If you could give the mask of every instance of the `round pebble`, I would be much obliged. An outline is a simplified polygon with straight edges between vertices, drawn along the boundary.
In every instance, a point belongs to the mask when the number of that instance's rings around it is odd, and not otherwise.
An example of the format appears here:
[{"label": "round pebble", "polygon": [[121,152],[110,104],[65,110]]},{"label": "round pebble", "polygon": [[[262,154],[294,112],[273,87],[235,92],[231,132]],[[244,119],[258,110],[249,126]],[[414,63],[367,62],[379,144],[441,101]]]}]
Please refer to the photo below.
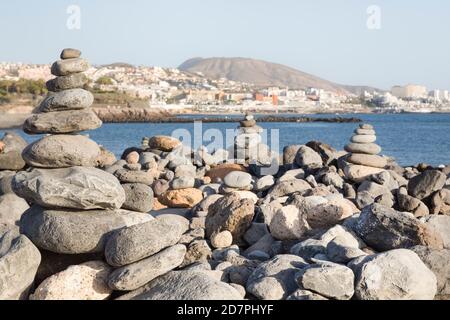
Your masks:
[{"label": "round pebble", "polygon": [[244,188],[250,185],[252,181],[252,177],[249,173],[238,171],[232,171],[224,177],[224,182],[228,187],[235,188]]},{"label": "round pebble", "polygon": [[211,243],[211,245],[215,248],[225,248],[231,246],[233,240],[231,232],[227,230],[221,232],[212,234],[210,239]]}]

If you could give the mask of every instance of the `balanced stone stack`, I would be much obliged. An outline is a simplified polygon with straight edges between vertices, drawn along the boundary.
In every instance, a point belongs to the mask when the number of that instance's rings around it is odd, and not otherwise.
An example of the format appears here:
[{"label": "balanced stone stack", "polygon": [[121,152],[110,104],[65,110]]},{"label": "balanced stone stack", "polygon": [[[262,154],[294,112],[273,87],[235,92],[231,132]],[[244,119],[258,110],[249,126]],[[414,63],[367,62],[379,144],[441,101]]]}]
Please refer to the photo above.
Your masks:
[{"label": "balanced stone stack", "polygon": [[369,176],[383,172],[387,164],[387,159],[378,155],[381,151],[381,147],[375,144],[376,138],[376,133],[372,125],[366,124],[361,124],[360,127],[355,130],[355,135],[353,135],[349,144],[345,146],[345,150],[351,153],[346,160],[349,164],[345,166],[344,171],[347,178],[355,182],[361,182],[367,179]]},{"label": "balanced stone stack", "polygon": [[270,148],[267,144],[263,143],[261,133],[263,132],[263,128],[257,125],[256,121],[252,115],[246,114],[245,119],[240,122],[237,135],[235,139],[235,156],[237,163],[245,164],[249,164],[250,171],[257,176],[272,175],[277,173],[279,161],[279,156],[273,151]]},{"label": "balanced stone stack", "polygon": [[260,144],[262,140],[260,133],[264,130],[256,124],[256,121],[252,115],[246,114],[244,120],[240,121],[240,125],[238,128],[237,136],[235,138],[235,150],[236,160],[241,163],[245,163],[245,161],[255,156],[255,152],[257,149],[258,144]]},{"label": "balanced stone stack", "polygon": [[[78,132],[98,128],[102,123],[89,108],[94,100],[91,93],[81,88],[88,81],[83,73],[89,68],[88,62],[80,57],[80,51],[72,49],[64,49],[60,60],[54,63],[51,69],[56,78],[46,83],[50,92],[38,108],[38,113],[27,119],[24,125],[24,131],[31,134],[48,134],[25,148],[21,156],[32,169],[17,173],[12,180],[13,191],[33,205],[22,216],[20,222],[20,233],[29,238],[43,252],[77,255],[82,254],[99,254],[103,252],[108,235],[114,230],[151,220],[153,218],[147,214],[120,209],[125,201],[125,191],[116,177],[105,171],[95,168],[100,164],[102,157],[102,149],[93,141]],[[94,265],[105,271],[111,269],[104,263],[100,261]],[[64,264],[64,255],[57,256],[58,264]]]}]

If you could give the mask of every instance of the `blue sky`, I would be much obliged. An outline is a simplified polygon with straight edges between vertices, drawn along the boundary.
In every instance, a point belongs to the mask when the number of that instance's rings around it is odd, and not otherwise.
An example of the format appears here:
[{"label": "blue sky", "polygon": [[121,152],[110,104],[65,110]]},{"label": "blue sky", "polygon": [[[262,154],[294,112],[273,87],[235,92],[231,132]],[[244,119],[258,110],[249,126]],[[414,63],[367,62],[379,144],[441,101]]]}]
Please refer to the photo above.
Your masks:
[{"label": "blue sky", "polygon": [[[450,89],[450,0],[309,0],[121,0],[39,0],[0,1],[0,61],[15,61],[39,63],[50,63],[57,58],[61,49],[65,47],[78,47],[94,65],[121,61],[141,65],[177,66],[187,59],[192,57],[235,56],[256,58],[287,65],[342,84],[370,85],[386,89],[396,84],[417,83],[426,85],[430,88]],[[65,26],[69,15],[66,11],[69,5],[78,5],[81,10],[81,30],[70,30]],[[381,10],[381,30],[369,30],[366,25],[368,17],[366,10],[371,5],[378,5]]]}]

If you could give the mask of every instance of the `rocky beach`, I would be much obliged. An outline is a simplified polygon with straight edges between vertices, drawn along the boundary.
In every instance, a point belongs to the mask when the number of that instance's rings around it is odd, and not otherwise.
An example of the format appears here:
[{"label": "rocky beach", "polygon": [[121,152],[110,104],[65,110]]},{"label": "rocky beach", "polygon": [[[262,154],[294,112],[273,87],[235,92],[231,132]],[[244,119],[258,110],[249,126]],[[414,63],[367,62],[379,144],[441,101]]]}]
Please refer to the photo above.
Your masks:
[{"label": "rocky beach", "polygon": [[262,141],[263,129],[251,113],[239,120],[232,146],[228,148],[189,147],[173,136],[159,135],[144,138],[141,146],[124,146],[120,159],[85,134],[101,126],[103,121],[92,109],[93,95],[83,88],[89,63],[77,49],[64,49],[51,69],[55,78],[47,82],[49,93],[23,125],[26,135],[44,135],[30,145],[16,133],[7,133],[0,141],[0,300],[360,300],[450,300],[450,165],[432,166],[422,163],[407,167],[401,166],[377,144],[377,126],[354,119],[354,132],[344,150],[338,150],[321,141],[285,146],[279,154]]}]

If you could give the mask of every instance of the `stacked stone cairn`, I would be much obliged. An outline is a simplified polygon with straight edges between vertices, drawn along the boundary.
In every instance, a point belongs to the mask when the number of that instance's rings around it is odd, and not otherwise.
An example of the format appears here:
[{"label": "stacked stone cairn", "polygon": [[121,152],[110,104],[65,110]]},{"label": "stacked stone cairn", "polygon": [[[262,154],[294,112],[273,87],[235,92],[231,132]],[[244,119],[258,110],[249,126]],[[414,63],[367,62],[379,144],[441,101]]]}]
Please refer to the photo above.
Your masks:
[{"label": "stacked stone cairn", "polygon": [[[125,300],[246,299],[331,300],[448,299],[450,295],[450,166],[436,168],[422,164],[415,167],[401,167],[391,159],[378,157],[380,150],[373,145],[375,135],[372,127],[365,125],[356,130],[348,149],[351,155],[318,141],[311,141],[304,145],[285,146],[282,158],[272,150],[263,157],[245,157],[237,164],[235,154],[222,149],[210,150],[203,146],[192,150],[177,139],[167,136],[151,136],[139,147],[128,147],[117,161],[91,140],[78,134],[81,124],[63,120],[65,130],[57,123],[36,126],[30,124],[43,121],[29,120],[26,125],[29,133],[39,126],[39,132],[51,134],[25,148],[22,155],[30,169],[18,172],[12,180],[12,189],[32,206],[20,216],[7,221],[8,216],[0,216],[0,222],[10,226],[0,231],[0,271],[0,295],[1,299],[113,299]],[[261,133],[250,115],[241,123],[240,134]],[[367,175],[348,175],[348,166],[377,169]],[[267,163],[280,158],[283,162],[274,173],[266,173]],[[48,114],[69,111],[73,104],[67,100]],[[54,104],[62,91],[55,91],[43,105]],[[10,225],[20,218],[20,231]],[[252,143],[238,143],[250,152]],[[80,72],[85,68],[67,69],[70,78],[70,70]],[[72,54],[70,59],[78,59],[79,54]],[[65,86],[73,81],[64,80]]]},{"label": "stacked stone cairn", "polygon": [[237,163],[249,165],[249,168],[251,172],[258,176],[266,175],[270,173],[274,174],[278,171],[270,168],[278,168],[278,155],[271,151],[269,146],[263,142],[263,139],[261,135],[263,132],[263,128],[257,125],[254,116],[247,113],[244,119],[240,122],[235,139],[234,151],[235,157]]},{"label": "stacked stone cairn", "polygon": [[371,175],[383,172],[387,164],[387,159],[378,155],[381,151],[381,147],[375,143],[376,139],[376,133],[372,125],[366,124],[361,124],[360,127],[355,130],[354,134],[351,138],[350,143],[345,146],[345,150],[351,153],[346,161],[350,164],[344,169],[347,178],[355,182],[359,182],[363,181]]}]

